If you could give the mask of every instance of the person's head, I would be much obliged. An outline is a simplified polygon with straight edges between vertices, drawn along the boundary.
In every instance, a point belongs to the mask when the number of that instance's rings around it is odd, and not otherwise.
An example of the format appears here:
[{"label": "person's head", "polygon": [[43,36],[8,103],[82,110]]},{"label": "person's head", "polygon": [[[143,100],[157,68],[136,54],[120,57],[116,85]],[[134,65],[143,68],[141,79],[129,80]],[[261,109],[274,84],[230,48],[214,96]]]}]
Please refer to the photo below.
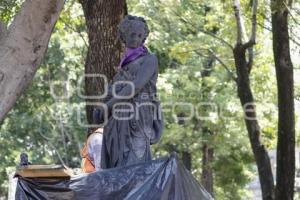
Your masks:
[{"label": "person's head", "polygon": [[149,34],[149,30],[146,22],[144,18],[142,17],[127,15],[120,23],[118,26],[118,31],[119,37],[123,43],[124,43],[127,48],[136,48],[144,43],[146,39]]},{"label": "person's head", "polygon": [[94,133],[94,131],[98,128],[89,128],[87,132],[87,136],[86,134],[87,138],[89,138],[90,135]]},{"label": "person's head", "polygon": [[96,132],[103,134],[103,127],[96,127],[88,129],[87,136],[88,139],[89,137],[89,136]]}]

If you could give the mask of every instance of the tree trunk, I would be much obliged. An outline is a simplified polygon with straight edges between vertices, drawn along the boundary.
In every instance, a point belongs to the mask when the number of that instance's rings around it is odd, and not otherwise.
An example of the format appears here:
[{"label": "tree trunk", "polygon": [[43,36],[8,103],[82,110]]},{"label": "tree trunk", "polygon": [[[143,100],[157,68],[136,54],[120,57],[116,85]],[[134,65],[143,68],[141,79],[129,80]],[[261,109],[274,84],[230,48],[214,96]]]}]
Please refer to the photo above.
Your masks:
[{"label": "tree trunk", "polygon": [[237,44],[234,49],[233,53],[234,53],[235,64],[237,73],[237,79],[238,95],[242,106],[244,110],[245,117],[245,121],[252,149],[255,159],[257,165],[263,198],[265,200],[274,199],[274,184],[271,166],[269,157],[267,151],[262,143],[261,144],[260,137],[261,131],[257,120],[254,100],[252,92],[250,87],[249,74],[249,67],[246,60],[246,48],[241,44]]},{"label": "tree trunk", "polygon": [[[261,132],[257,117],[253,95],[250,85],[250,79],[249,79],[253,63],[254,58],[253,47],[256,42],[256,23],[257,25],[256,17],[257,13],[258,1],[254,0],[252,2],[252,27],[250,40],[243,44],[243,40],[245,37],[245,33],[246,33],[242,17],[240,4],[240,0],[234,0],[234,9],[236,21],[237,29],[237,39],[235,47],[233,49],[233,53],[234,57],[237,76],[236,83],[237,81],[237,91],[240,102],[243,108],[244,114],[244,118],[248,133],[252,150],[254,155],[258,171],[262,194],[263,200],[271,200],[275,199],[275,195],[274,182],[270,160],[266,149],[260,140],[260,136]],[[248,50],[248,60],[246,57],[246,53]]]},{"label": "tree trunk", "polygon": [[[183,163],[188,170],[190,171],[192,166],[192,157],[191,153],[187,151],[181,150],[180,153]],[[182,112],[177,114],[178,124],[182,126],[184,126],[185,122],[184,119],[185,115],[186,114]],[[178,151],[176,147],[177,146],[171,145],[170,151],[173,152],[171,151],[176,151],[176,152]]]},{"label": "tree trunk", "polygon": [[204,143],[202,147],[202,168],[201,181],[205,189],[213,196],[214,196],[213,183],[213,172],[212,165],[214,157],[213,158],[214,153],[214,149],[209,147],[210,146],[206,143]]},{"label": "tree trunk", "polygon": [[192,157],[191,153],[187,152],[188,151],[183,151],[182,154],[182,160],[186,168],[190,171],[191,171],[192,165]]},{"label": "tree trunk", "polygon": [[[103,94],[104,90],[105,83],[103,79],[98,76],[100,74],[105,76],[108,82],[112,79],[115,74],[115,68],[119,64],[122,51],[122,45],[117,36],[117,26],[119,23],[127,13],[126,0],[113,0],[109,1],[97,0],[81,0],[81,2],[85,16],[88,33],[89,45],[85,67],[85,93],[87,105],[86,106],[87,120],[90,125],[92,122],[92,108],[93,110],[92,102],[96,102],[98,98],[94,96]],[[97,75],[95,76],[91,77],[91,75]]]},{"label": "tree trunk", "polygon": [[[2,122],[6,115],[12,108],[15,103],[30,83],[43,59],[48,46],[49,40],[54,26],[59,16],[64,4],[64,0],[26,0],[23,4],[19,13],[15,17],[12,23],[7,30],[1,30],[0,37],[1,35],[0,42],[0,122]],[[3,29],[5,25],[1,24],[1,28]]]},{"label": "tree trunk", "polygon": [[293,67],[290,55],[288,23],[288,5],[284,5],[286,1],[278,0],[273,1],[271,6],[272,14],[273,49],[276,72],[278,95],[278,105],[279,109],[278,126],[277,156],[276,181],[276,199],[279,200],[283,199],[288,200],[292,200],[294,192],[295,164],[295,128],[294,105],[294,90]]},{"label": "tree trunk", "polygon": [[[201,182],[205,189],[214,197],[213,180],[213,166],[214,154],[214,150],[211,144],[203,139],[202,146],[202,167]],[[210,77],[213,70],[214,64],[216,59],[212,54],[204,63],[204,68],[201,72],[201,77],[203,78],[201,86],[203,88],[202,91],[202,101],[206,102],[210,102],[210,99],[211,87],[208,86],[205,81],[205,77]],[[209,128],[205,126],[205,122],[203,123],[200,121],[202,133],[204,138],[209,136],[213,137],[213,133]],[[216,32],[211,33],[216,35]],[[206,110],[203,112],[207,112]]]}]

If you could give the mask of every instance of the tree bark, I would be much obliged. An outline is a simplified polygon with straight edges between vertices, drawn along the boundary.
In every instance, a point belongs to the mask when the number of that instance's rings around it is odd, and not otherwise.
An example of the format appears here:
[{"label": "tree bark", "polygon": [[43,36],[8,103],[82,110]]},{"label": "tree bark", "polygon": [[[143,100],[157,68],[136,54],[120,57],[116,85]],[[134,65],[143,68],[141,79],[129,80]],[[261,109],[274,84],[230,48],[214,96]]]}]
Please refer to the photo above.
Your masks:
[{"label": "tree bark", "polygon": [[91,77],[90,75],[94,74],[95,75],[100,74],[106,76],[107,82],[111,81],[116,72],[115,67],[118,66],[123,48],[121,43],[117,37],[117,26],[119,23],[127,13],[126,0],[113,0],[109,1],[97,0],[81,0],[86,22],[88,33],[89,45],[85,67],[85,94],[87,103],[86,108],[87,120],[89,124],[92,124],[92,117],[93,103],[97,102],[100,98],[95,96],[103,94],[106,83],[104,82],[103,78],[97,77]]},{"label": "tree bark", "polygon": [[[183,150],[182,150],[178,153],[180,153],[183,163],[188,170],[190,171],[192,167],[192,156],[190,152]],[[182,112],[177,114],[178,123],[179,125],[184,126],[185,122],[184,119],[185,115],[186,114]],[[178,151],[176,147],[172,145],[171,152],[176,151],[176,152]]]},{"label": "tree bark", "polygon": [[30,83],[34,76],[38,68],[41,63],[47,49],[50,37],[54,26],[59,16],[64,4],[64,0],[27,0],[22,5],[20,12],[15,17],[12,23],[6,32],[3,22],[1,25],[2,31],[1,30],[0,47],[0,122],[2,122],[6,115],[12,108],[15,103]]},{"label": "tree bark", "polygon": [[183,151],[182,154],[182,160],[186,168],[190,171],[191,171],[192,165],[192,157],[191,153],[187,152],[188,151]]},{"label": "tree bark", "polygon": [[234,55],[235,63],[237,74],[237,79],[238,95],[242,106],[244,110],[245,122],[250,140],[251,147],[254,155],[258,170],[259,177],[263,198],[265,200],[270,200],[274,199],[274,182],[273,177],[272,170],[268,153],[263,144],[261,143],[260,138],[261,131],[256,116],[255,104],[253,96],[250,85],[249,74],[246,58],[246,50],[243,45],[236,45],[234,49]]},{"label": "tree bark", "polygon": [[209,146],[207,143],[204,143],[202,147],[202,168],[201,181],[203,185],[204,188],[213,196],[214,196],[213,183],[213,172],[212,165],[214,157],[213,158],[214,153],[214,149],[210,147]]},{"label": "tree bark", "polygon": [[[202,167],[201,182],[206,190],[214,197],[214,190],[213,185],[214,181],[213,176],[213,169],[214,151],[213,147],[208,142],[204,140],[202,146]],[[211,55],[204,64],[204,68],[201,72],[201,77],[203,78],[202,85],[203,90],[201,96],[202,94],[202,100],[205,102],[210,102],[209,93],[210,95],[211,89],[205,82],[205,77],[210,77],[213,70],[213,68],[216,58],[212,55]],[[207,127],[200,122],[202,131],[203,137],[208,136],[213,136],[213,132]],[[216,32],[215,32],[211,34],[216,34]]]},{"label": "tree bark", "polygon": [[[243,41],[245,30],[242,18],[240,7],[240,0],[234,0],[234,8],[236,20],[237,28],[237,42],[233,50],[235,65],[237,76],[237,91],[240,102],[243,108],[244,114],[244,118],[252,149],[258,170],[259,178],[262,192],[263,200],[271,200],[275,199],[275,191],[272,170],[268,153],[266,149],[260,140],[260,136],[261,132],[257,117],[254,98],[250,85],[250,79],[249,79],[253,63],[253,46],[255,45],[256,35],[256,18],[258,2],[255,0],[252,1],[252,9],[253,7],[252,16],[252,28],[250,40],[245,43]],[[248,60],[246,54],[248,50]]]},{"label": "tree bark", "polygon": [[284,5],[286,1],[278,0],[273,0],[271,5],[272,17],[273,48],[277,82],[278,100],[279,113],[278,120],[278,134],[277,147],[276,190],[276,199],[279,200],[283,199],[288,200],[292,200],[294,192],[295,166],[295,131],[294,96],[293,66],[290,55],[288,22],[288,5]]}]

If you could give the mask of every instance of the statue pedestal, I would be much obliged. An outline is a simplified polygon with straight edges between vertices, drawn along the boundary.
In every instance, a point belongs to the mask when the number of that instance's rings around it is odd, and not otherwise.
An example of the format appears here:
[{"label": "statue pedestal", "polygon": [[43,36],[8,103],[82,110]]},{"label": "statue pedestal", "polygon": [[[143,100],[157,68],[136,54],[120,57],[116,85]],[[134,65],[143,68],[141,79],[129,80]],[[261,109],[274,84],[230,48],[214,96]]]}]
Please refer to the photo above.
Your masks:
[{"label": "statue pedestal", "polygon": [[64,177],[64,178],[68,177],[70,178],[73,174],[72,170],[62,165],[29,165],[25,166],[21,166],[17,168],[16,172],[16,176],[19,176],[27,178],[38,178],[45,177],[49,178],[54,177]]},{"label": "statue pedestal", "polygon": [[171,154],[171,156],[133,165],[98,171],[88,174],[84,174],[73,176],[69,179],[39,178],[31,178],[19,177],[17,185],[16,196],[16,200],[31,199],[45,199],[66,200],[70,199],[85,200],[97,199],[104,200],[146,200],[162,200],[166,199],[171,200],[209,200],[213,199],[209,194],[196,180],[177,158],[176,154]]}]

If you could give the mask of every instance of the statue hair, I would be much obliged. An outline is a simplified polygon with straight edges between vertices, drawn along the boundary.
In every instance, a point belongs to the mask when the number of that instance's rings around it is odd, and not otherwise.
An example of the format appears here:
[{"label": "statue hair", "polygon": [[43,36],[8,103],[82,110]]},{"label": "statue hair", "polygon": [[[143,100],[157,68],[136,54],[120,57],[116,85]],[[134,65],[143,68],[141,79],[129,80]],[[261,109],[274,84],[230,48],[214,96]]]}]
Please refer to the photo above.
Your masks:
[{"label": "statue hair", "polygon": [[145,34],[144,36],[143,43],[144,43],[149,34],[149,30],[145,19],[142,17],[135,16],[131,15],[126,15],[123,20],[119,23],[118,28],[118,36],[120,40],[124,43],[125,43],[125,36],[128,31],[129,27],[130,29],[132,25],[138,22],[138,23],[142,22],[144,25]]}]

